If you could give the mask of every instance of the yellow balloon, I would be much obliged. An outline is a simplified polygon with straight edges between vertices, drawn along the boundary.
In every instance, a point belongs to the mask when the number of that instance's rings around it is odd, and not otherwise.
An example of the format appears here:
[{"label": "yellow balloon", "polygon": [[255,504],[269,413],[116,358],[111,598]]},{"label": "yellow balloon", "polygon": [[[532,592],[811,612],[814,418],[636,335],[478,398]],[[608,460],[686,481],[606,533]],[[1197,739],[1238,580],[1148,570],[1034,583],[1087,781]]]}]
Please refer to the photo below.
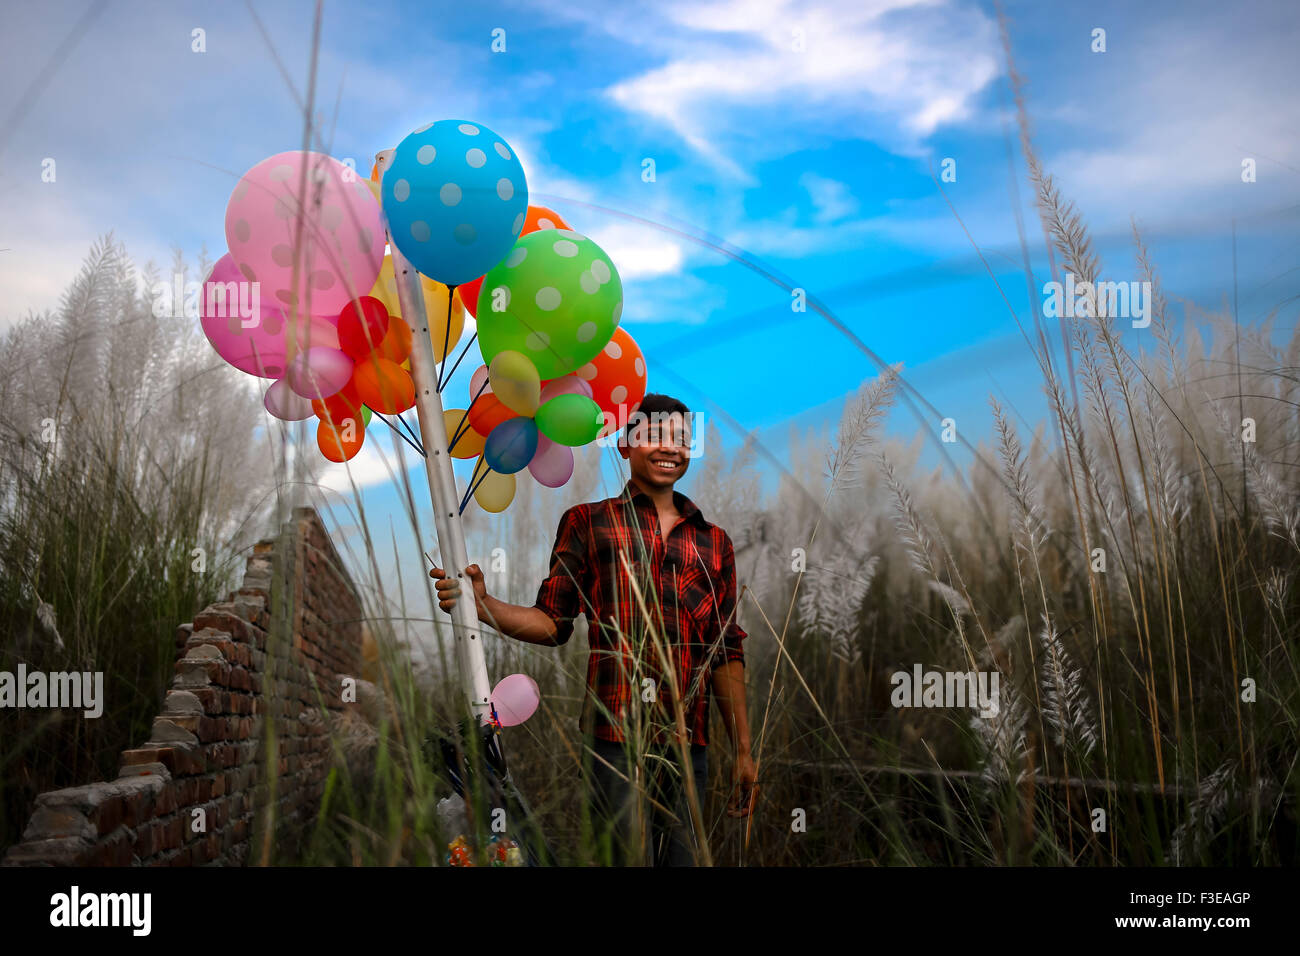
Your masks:
[{"label": "yellow balloon", "polygon": [[[448,441],[456,440],[450,451],[452,458],[467,459],[479,456],[483,453],[486,439],[471,427],[463,409],[449,409],[444,411],[444,422]],[[458,427],[462,427],[459,438],[455,438]]]},{"label": "yellow balloon", "polygon": [[[512,502],[516,489],[515,475],[498,473],[490,470],[481,457],[476,463],[475,474],[481,480],[474,494],[475,500],[483,510],[492,513],[499,513],[505,510]],[[487,473],[484,478],[485,469]]]},{"label": "yellow balloon", "polygon": [[489,365],[489,383],[493,395],[517,415],[531,417],[536,413],[540,403],[540,381],[538,372],[533,362],[520,352],[511,350],[503,350],[494,356]]},{"label": "yellow balloon", "polygon": [[[446,335],[449,294],[446,286],[421,275],[420,280],[424,294],[425,306],[436,361],[442,362],[457,343],[464,329],[464,310],[458,297],[451,297],[451,324],[450,335]],[[393,264],[391,256],[385,256],[378,278],[368,294],[384,303],[390,316],[401,316],[401,311]]]}]

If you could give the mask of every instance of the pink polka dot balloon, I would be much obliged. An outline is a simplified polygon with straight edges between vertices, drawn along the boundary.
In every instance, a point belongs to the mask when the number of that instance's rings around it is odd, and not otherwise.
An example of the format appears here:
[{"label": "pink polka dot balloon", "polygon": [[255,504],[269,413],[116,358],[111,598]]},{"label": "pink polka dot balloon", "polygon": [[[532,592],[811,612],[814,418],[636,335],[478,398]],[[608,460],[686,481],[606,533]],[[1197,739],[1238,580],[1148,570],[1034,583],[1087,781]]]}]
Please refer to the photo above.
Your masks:
[{"label": "pink polka dot balloon", "polygon": [[[348,167],[326,155],[314,152],[290,151],[267,158],[245,173],[231,194],[226,213],[225,228],[230,253],[243,278],[260,284],[263,301],[288,309],[301,309],[316,315],[336,316],[351,299],[368,293],[379,274],[383,259],[385,238],[381,209],[369,187]],[[295,263],[299,269],[295,286]]]},{"label": "pink polka dot balloon", "polygon": [[284,306],[267,302],[261,294],[262,288],[246,280],[228,253],[220,259],[204,284],[199,305],[200,321],[205,334],[219,356],[236,368],[254,376],[277,379],[283,376],[287,368],[291,342],[295,351],[312,346],[337,349],[339,344],[334,320],[316,316],[294,319]]}]

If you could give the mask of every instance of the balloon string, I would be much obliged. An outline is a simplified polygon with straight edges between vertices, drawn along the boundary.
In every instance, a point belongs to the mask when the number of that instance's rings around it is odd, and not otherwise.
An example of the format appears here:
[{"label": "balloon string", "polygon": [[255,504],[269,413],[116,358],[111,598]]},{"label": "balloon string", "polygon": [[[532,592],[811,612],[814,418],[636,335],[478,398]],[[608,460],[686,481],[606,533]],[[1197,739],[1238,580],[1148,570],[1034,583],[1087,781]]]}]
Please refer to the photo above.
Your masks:
[{"label": "balloon string", "polygon": [[413,440],[419,445],[421,454],[424,454],[423,449],[422,442],[411,425],[404,419],[399,412],[395,416],[400,424],[404,427]]},{"label": "balloon string", "polygon": [[469,499],[485,481],[487,477],[491,474],[491,468],[489,467],[484,472],[481,478],[467,491],[467,495],[460,508],[461,514],[467,506]]},{"label": "balloon string", "polygon": [[485,378],[484,382],[478,391],[471,400],[469,407],[465,411],[455,430],[454,436],[449,443],[449,454],[459,440],[465,433],[467,420],[474,403],[482,393],[488,386],[490,380]]},{"label": "balloon string", "polygon": [[377,412],[371,412],[382,420],[387,425],[405,442],[415,451],[423,457],[427,457],[423,448],[418,444],[411,441],[403,431],[395,426],[383,415]]},{"label": "balloon string", "polygon": [[415,450],[419,454],[424,457],[428,457],[422,448],[412,443],[410,439],[399,429],[395,426],[383,415],[377,412],[372,409],[372,413],[391,428],[398,436]]},{"label": "balloon string", "polygon": [[451,369],[447,374],[446,378],[448,382],[469,350],[473,345],[477,337],[477,331],[475,331],[456,360]]},{"label": "balloon string", "polygon": [[486,463],[481,456],[476,462],[465,494],[460,504],[459,513],[463,513],[467,505],[469,500],[477,488],[491,471],[490,466],[476,485],[475,481],[478,475],[480,465]]},{"label": "balloon string", "polygon": [[475,463],[469,482],[467,482],[467,489],[460,503],[460,510],[462,513],[472,492],[475,479],[477,478],[480,466],[485,461],[480,457]]},{"label": "balloon string", "polygon": [[[442,363],[439,367],[436,383],[436,391],[441,394],[444,383],[443,370],[450,347],[449,335],[454,296],[457,287],[454,283],[447,286],[448,292],[448,301],[446,317],[444,328],[444,347],[442,353]],[[446,380],[450,379],[451,373],[447,373]]]}]

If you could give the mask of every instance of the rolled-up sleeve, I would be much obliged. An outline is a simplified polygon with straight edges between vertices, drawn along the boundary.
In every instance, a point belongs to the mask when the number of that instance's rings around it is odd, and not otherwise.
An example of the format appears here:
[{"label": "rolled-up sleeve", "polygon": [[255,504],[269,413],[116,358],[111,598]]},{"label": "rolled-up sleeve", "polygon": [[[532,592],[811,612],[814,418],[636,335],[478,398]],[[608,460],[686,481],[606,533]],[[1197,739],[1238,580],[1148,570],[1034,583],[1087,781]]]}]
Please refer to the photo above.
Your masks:
[{"label": "rolled-up sleeve", "polygon": [[734,550],[731,540],[728,535],[724,540],[717,602],[718,620],[721,626],[721,639],[717,642],[711,666],[715,668],[727,662],[736,661],[744,663],[743,642],[747,635],[738,622],[738,589]]},{"label": "rolled-up sleeve", "polygon": [[540,585],[535,606],[552,618],[556,627],[556,645],[563,645],[571,637],[575,618],[584,611],[584,598],[588,593],[588,577],[589,573],[588,550],[589,518],[586,505],[577,505],[566,511],[560,521],[550,560],[548,575]]}]

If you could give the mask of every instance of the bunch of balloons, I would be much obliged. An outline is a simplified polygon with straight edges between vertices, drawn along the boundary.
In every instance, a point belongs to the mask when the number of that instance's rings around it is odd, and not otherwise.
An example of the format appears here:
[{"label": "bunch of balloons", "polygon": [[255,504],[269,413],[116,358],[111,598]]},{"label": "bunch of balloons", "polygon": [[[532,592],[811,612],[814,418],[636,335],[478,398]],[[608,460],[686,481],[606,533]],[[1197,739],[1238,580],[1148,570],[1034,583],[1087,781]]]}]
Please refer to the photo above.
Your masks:
[{"label": "bunch of balloons", "polygon": [[476,321],[478,342],[484,364],[471,378],[469,407],[445,412],[452,457],[476,459],[469,487],[478,504],[490,513],[504,510],[515,497],[517,475],[526,471],[546,487],[560,487],[573,475],[573,449],[622,424],[645,393],[645,365],[639,349],[626,333],[615,340],[623,305],[623,289],[615,264],[594,241],[574,231],[553,209],[528,204],[527,185],[516,155],[498,135],[478,124],[445,120],[411,133],[397,148],[382,181],[381,198],[393,242],[421,273],[456,287],[456,295]]},{"label": "bunch of balloons", "polygon": [[225,221],[228,249],[204,284],[200,316],[205,335],[224,361],[251,375],[271,380],[263,400],[269,414],[289,422],[318,417],[317,445],[327,460],[344,462],[360,452],[372,411],[395,416],[415,405],[415,387],[409,370],[413,328],[401,316],[392,257],[385,255],[385,236],[419,272],[436,362],[445,362],[466,328],[465,312],[474,318],[483,365],[472,376],[468,407],[445,411],[451,456],[476,461],[469,491],[484,510],[502,512],[514,498],[517,474],[526,472],[546,487],[561,487],[574,473],[573,449],[622,427],[646,393],[646,369],[641,350],[619,324],[623,306],[622,282],[611,259],[594,241],[576,232],[553,209],[529,204],[527,183],[519,160],[507,143],[483,125],[447,119],[414,131],[400,143],[381,179],[377,167],[367,182],[329,155],[306,151],[283,152],[260,162],[241,177],[230,196]]}]

